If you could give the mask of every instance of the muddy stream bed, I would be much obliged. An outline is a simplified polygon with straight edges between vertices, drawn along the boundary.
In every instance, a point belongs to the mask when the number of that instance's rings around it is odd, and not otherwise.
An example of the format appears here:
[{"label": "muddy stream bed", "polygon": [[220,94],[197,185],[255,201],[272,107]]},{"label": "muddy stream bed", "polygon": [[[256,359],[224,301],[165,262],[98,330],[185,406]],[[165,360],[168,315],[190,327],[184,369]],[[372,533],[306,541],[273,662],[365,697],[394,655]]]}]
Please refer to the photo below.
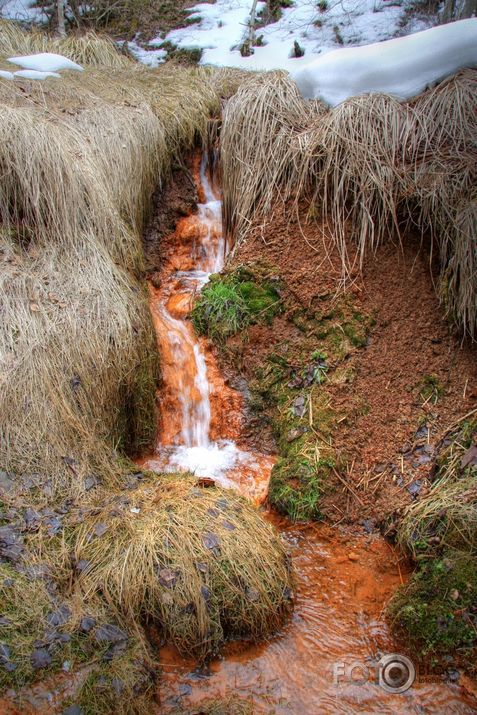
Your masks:
[{"label": "muddy stream bed", "polygon": [[[162,670],[159,688],[160,712],[201,712],[201,704],[214,700],[241,699],[251,704],[251,712],[314,715],[318,713],[477,713],[477,701],[472,694],[472,684],[462,677],[454,684],[420,673],[411,688],[400,694],[379,685],[380,659],[387,654],[402,652],[398,644],[394,643],[382,613],[389,598],[408,576],[409,568],[400,555],[377,534],[359,535],[323,524],[293,525],[264,509],[263,517],[274,521],[291,553],[296,577],[296,603],[291,621],[269,641],[260,644],[230,643],[222,657],[203,667],[185,660],[169,646],[161,649],[160,658]],[[196,296],[212,274],[222,269],[228,250],[222,233],[220,192],[207,169],[206,159],[197,157],[194,171],[200,202],[195,213],[178,221],[174,237],[174,248],[161,269],[159,288],[150,285],[151,307],[161,356],[163,381],[158,394],[161,415],[155,452],[139,460],[140,466],[157,472],[191,470],[204,480],[211,479],[228,488],[234,488],[259,505],[265,501],[274,457],[248,450],[242,438],[243,398],[224,380],[207,340],[197,337],[188,318]]]}]

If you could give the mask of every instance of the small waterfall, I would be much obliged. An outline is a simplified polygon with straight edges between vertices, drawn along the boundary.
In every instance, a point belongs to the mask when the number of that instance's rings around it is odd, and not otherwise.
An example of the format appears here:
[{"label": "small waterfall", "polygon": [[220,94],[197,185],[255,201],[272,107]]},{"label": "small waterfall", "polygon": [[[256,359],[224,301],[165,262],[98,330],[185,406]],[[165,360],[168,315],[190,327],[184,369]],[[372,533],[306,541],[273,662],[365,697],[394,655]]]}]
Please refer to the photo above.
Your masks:
[{"label": "small waterfall", "polygon": [[198,188],[204,200],[197,205],[197,213],[178,223],[176,230],[176,243],[172,259],[163,272],[161,289],[152,289],[152,308],[163,366],[163,385],[158,395],[161,404],[162,422],[155,454],[140,461],[143,466],[158,471],[190,471],[198,475],[213,478],[224,486],[234,487],[258,501],[265,499],[273,458],[265,455],[253,454],[239,449],[233,440],[223,437],[230,433],[229,422],[240,422],[240,414],[220,414],[225,425],[217,430],[213,440],[210,436],[215,407],[210,392],[226,392],[234,396],[232,403],[241,405],[241,397],[226,385],[222,377],[219,387],[211,385],[208,366],[214,357],[203,352],[208,343],[196,336],[188,318],[195,297],[209,280],[211,274],[218,272],[223,268],[226,256],[226,243],[222,230],[222,206],[219,192],[215,187],[208,165],[207,153],[203,154],[198,173]]}]

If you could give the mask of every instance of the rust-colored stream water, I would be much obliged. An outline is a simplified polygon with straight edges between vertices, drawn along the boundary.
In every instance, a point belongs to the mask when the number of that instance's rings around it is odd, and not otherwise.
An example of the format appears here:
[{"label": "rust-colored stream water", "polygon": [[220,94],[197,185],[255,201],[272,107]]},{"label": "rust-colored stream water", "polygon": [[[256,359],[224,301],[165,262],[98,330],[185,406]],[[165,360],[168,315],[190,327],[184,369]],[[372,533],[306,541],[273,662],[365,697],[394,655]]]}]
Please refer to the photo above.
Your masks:
[{"label": "rust-colored stream water", "polygon": [[[279,634],[262,644],[232,643],[223,657],[202,668],[181,658],[171,647],[161,650],[160,712],[201,712],[201,705],[214,699],[243,699],[253,702],[253,712],[293,715],[317,715],[321,713],[476,713],[477,705],[470,683],[425,682],[423,677],[403,694],[389,693],[374,681],[380,655],[398,651],[383,618],[383,606],[406,577],[406,568],[395,551],[377,535],[357,536],[322,525],[295,526],[264,512],[264,517],[275,521],[291,551],[297,579],[297,600],[293,617]],[[163,266],[160,289],[150,287],[151,305],[162,362],[163,383],[158,394],[161,416],[155,453],[140,460],[140,465],[156,471],[189,470],[238,491],[259,504],[265,499],[273,458],[248,451],[241,441],[242,398],[225,383],[207,340],[197,338],[188,319],[195,297],[213,273],[222,269],[227,252],[222,232],[220,195],[203,158],[195,173],[201,202],[196,213],[178,222],[174,239],[176,248]]]}]

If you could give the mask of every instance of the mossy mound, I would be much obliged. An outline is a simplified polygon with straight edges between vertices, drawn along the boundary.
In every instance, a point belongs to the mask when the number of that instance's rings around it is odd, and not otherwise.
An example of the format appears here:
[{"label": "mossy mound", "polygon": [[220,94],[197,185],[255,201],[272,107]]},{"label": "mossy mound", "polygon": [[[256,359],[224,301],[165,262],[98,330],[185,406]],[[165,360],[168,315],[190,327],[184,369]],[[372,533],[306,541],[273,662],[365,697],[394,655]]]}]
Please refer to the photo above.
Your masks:
[{"label": "mossy mound", "polygon": [[272,526],[266,522],[256,509],[235,493],[211,487],[201,489],[194,478],[161,477],[160,486],[150,483],[135,491],[133,500],[114,500],[92,519],[82,525],[76,547],[75,561],[88,564],[79,576],[78,587],[86,599],[98,593],[115,608],[120,617],[132,618],[137,622],[152,620],[160,626],[166,639],[174,643],[181,652],[203,659],[215,655],[226,638],[242,637],[258,639],[272,632],[283,622],[291,606],[291,579],[287,555]]},{"label": "mossy mound", "polygon": [[476,485],[477,467],[476,452],[477,420],[463,421],[458,429],[444,439],[438,459],[434,481],[428,494],[411,504],[406,510],[398,532],[399,543],[416,561],[418,568],[408,584],[402,588],[391,602],[388,612],[394,627],[413,647],[418,657],[438,662],[442,656],[451,656],[465,668],[474,672],[477,652],[477,489]]},{"label": "mossy mound", "polygon": [[431,659],[430,664],[439,660],[440,656],[451,655],[462,663],[474,668],[477,645],[477,563],[475,556],[459,552],[453,552],[438,560],[430,560],[423,564],[407,585],[400,590],[391,603],[389,614],[396,630],[421,658]]},{"label": "mossy mound", "polygon": [[253,323],[262,322],[270,323],[274,316],[283,310],[278,283],[267,272],[266,268],[257,266],[241,266],[228,273],[215,275],[203,290],[192,312],[192,321],[197,332],[202,335],[207,335],[217,343],[222,344],[229,337],[246,328]]}]

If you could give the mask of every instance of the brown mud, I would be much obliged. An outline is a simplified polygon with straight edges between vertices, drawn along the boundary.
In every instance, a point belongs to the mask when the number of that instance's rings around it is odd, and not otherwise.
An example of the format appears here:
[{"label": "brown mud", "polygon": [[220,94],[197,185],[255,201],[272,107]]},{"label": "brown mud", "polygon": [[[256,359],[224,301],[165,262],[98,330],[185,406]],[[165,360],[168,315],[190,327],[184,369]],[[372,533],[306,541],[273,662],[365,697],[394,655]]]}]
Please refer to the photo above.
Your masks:
[{"label": "brown mud", "polygon": [[[401,245],[396,238],[366,258],[362,275],[356,269],[350,277],[347,290],[359,312],[374,317],[366,347],[353,351],[342,363],[353,381],[328,380],[322,387],[337,414],[343,415],[338,427],[333,433],[333,445],[337,458],[343,457],[351,465],[345,477],[351,489],[335,479],[331,494],[324,496],[320,511],[331,522],[358,523],[366,518],[381,523],[408,504],[416,494],[424,495],[428,487],[437,448],[446,431],[467,413],[477,407],[477,349],[464,341],[452,331],[437,297],[428,247],[418,236],[406,236]],[[259,260],[274,267],[294,297],[303,307],[325,313],[336,305],[341,278],[341,259],[331,247],[330,228],[307,220],[305,210],[300,215],[285,207],[276,210],[266,226],[258,228],[235,253],[234,264],[247,264]],[[286,342],[290,351],[303,340],[303,335],[285,315],[275,319],[271,326],[261,324],[250,327],[247,342],[240,337],[229,340],[229,347],[237,355],[240,375],[251,381],[273,346]],[[427,399],[420,394],[420,388],[430,377],[438,386],[438,396]],[[259,442],[270,441],[267,431],[254,437]],[[230,372],[232,366],[228,363],[223,367]]]}]

